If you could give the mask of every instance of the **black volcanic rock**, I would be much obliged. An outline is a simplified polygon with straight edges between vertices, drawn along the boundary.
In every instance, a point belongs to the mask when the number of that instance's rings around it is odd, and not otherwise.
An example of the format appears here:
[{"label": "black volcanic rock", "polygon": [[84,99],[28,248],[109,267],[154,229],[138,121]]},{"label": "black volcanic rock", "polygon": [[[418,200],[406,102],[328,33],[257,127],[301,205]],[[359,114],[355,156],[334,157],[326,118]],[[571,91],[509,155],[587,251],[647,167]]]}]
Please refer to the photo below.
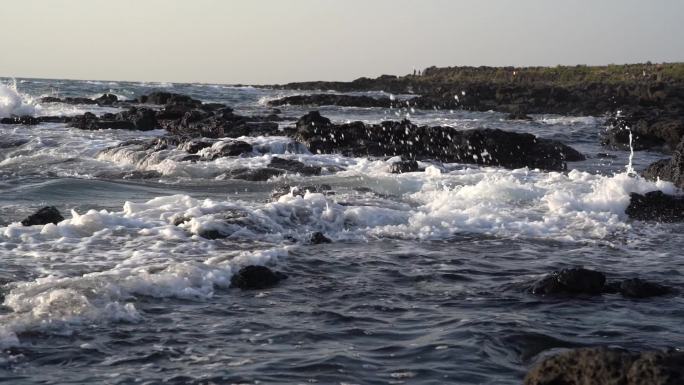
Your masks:
[{"label": "black volcanic rock", "polygon": [[632,278],[621,281],[618,288],[619,292],[625,297],[634,298],[644,298],[665,295],[672,293],[672,288],[662,285],[650,282],[637,278]]},{"label": "black volcanic rock", "polygon": [[573,268],[569,269],[564,269],[550,274],[534,284],[531,289],[532,294],[585,294],[592,295],[601,294],[604,290],[606,279],[605,275],[601,272],[580,268]]},{"label": "black volcanic rock", "polygon": [[537,138],[533,135],[510,132],[494,129],[459,130],[451,127],[437,127],[417,126],[406,120],[400,122],[387,121],[377,125],[367,125],[361,122],[355,122],[344,124],[334,124],[317,112],[310,112],[299,120],[296,125],[295,139],[305,143],[312,153],[339,153],[355,156],[376,156],[380,157],[400,155],[409,159],[433,159],[445,162],[459,162],[511,168],[529,167],[550,170],[562,170],[566,168],[566,161],[575,161],[584,159],[583,155],[570,147],[556,141]]},{"label": "black volcanic rock", "polygon": [[316,232],[311,235],[310,239],[310,243],[313,244],[320,244],[331,243],[332,241],[322,233],[320,232]]},{"label": "black volcanic rock", "polygon": [[626,210],[626,214],[632,219],[645,220],[651,220],[665,222],[673,222],[684,221],[684,197],[678,197],[666,194],[661,191],[652,191],[643,195],[635,193],[630,193],[630,203]]},{"label": "black volcanic rock", "polygon": [[392,163],[389,167],[388,171],[391,173],[398,174],[402,173],[415,172],[420,170],[419,166],[417,161],[413,160],[403,160],[398,162]]},{"label": "black volcanic rock", "polygon": [[677,146],[670,159],[668,160],[661,160],[653,163],[643,172],[643,176],[648,179],[656,180],[658,178],[663,180],[670,181],[680,188],[684,188],[684,138]]},{"label": "black volcanic rock", "polygon": [[294,160],[286,159],[278,157],[273,157],[269,163],[268,167],[285,170],[294,173],[300,174],[304,176],[321,175],[321,167],[313,166],[308,166],[301,162]]},{"label": "black volcanic rock", "polygon": [[677,385],[684,384],[684,353],[675,351],[653,351],[636,353],[620,349],[601,348],[583,348],[571,350],[544,359],[528,372],[524,381],[524,385]]},{"label": "black volcanic rock", "polygon": [[231,179],[237,179],[251,181],[266,181],[273,177],[279,176],[285,174],[284,170],[267,167],[263,168],[239,168],[231,170],[225,175]]},{"label": "black volcanic rock", "polygon": [[25,116],[4,118],[0,119],[0,124],[4,124],[25,125],[36,125],[40,123],[39,119],[31,116],[25,115],[23,115]]},{"label": "black volcanic rock", "polygon": [[22,226],[44,225],[50,223],[56,224],[64,220],[64,218],[58,210],[53,206],[48,206],[40,209],[35,213],[29,216],[25,219],[21,221]]},{"label": "black volcanic rock", "polygon": [[116,115],[116,119],[122,121],[126,121],[130,122],[134,125],[135,129],[143,131],[152,130],[158,127],[158,123],[156,117],[156,112],[148,108],[141,108],[133,107],[126,111],[121,112]]},{"label": "black volcanic rock", "polygon": [[147,95],[144,95],[139,98],[139,102],[142,104],[167,105],[181,105],[190,106],[197,108],[201,106],[202,102],[189,96],[180,94],[160,91],[158,92],[153,92]]},{"label": "black volcanic rock", "polygon": [[118,101],[118,97],[115,95],[107,93],[106,93],[101,96],[93,100],[97,103],[97,104],[105,106],[112,105]]},{"label": "black volcanic rock", "polygon": [[239,270],[236,274],[231,277],[231,282],[230,286],[234,288],[239,288],[245,290],[261,290],[273,287],[283,280],[287,279],[287,275],[272,270],[267,267],[263,266],[250,265]]},{"label": "black volcanic rock", "polygon": [[375,98],[368,96],[363,96],[336,94],[313,94],[309,95],[296,95],[273,100],[268,103],[270,106],[297,105],[327,106],[328,105],[334,106],[355,107],[376,107],[389,108],[399,104],[399,102],[394,101],[389,98]]},{"label": "black volcanic rock", "polygon": [[[235,140],[225,140],[218,143],[214,144],[208,152],[209,159],[215,159],[223,157],[236,156],[252,152],[253,148],[250,144],[243,141]],[[194,150],[194,147],[189,149]]]}]

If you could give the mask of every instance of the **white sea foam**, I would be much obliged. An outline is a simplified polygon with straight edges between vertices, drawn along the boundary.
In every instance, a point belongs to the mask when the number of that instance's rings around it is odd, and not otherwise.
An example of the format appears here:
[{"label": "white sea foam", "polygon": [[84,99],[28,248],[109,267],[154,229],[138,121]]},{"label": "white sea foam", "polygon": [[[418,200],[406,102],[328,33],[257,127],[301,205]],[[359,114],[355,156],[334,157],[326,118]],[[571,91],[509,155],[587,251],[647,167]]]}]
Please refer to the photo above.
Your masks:
[{"label": "white sea foam", "polygon": [[34,115],[39,107],[30,96],[22,94],[17,89],[16,80],[8,84],[0,84],[0,118],[6,117],[26,115]]}]

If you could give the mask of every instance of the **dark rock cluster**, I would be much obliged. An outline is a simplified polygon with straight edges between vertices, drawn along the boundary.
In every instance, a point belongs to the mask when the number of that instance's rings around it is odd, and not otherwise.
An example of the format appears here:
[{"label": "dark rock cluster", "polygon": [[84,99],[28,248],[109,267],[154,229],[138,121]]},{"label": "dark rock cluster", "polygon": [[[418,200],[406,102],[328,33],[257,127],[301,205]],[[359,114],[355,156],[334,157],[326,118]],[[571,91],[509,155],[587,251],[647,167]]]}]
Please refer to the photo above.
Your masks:
[{"label": "dark rock cluster", "polygon": [[51,223],[56,224],[64,220],[64,218],[56,207],[52,206],[48,206],[40,209],[20,222],[24,226],[44,225]]},{"label": "dark rock cluster", "polygon": [[632,352],[620,349],[608,348],[582,348],[567,351],[545,359],[529,371],[524,381],[524,385],[677,385],[684,384],[684,353],[676,351],[660,351]]},{"label": "dark rock cluster", "polygon": [[538,138],[530,134],[523,134],[493,129],[482,129],[460,130],[449,127],[437,127],[417,126],[408,121],[387,121],[377,125],[369,125],[359,122],[335,124],[315,111],[304,116],[297,122],[295,138],[306,144],[312,153],[340,153],[355,156],[403,156],[409,159],[431,159],[447,162],[459,162],[511,168],[529,167],[550,170],[565,170],[567,161],[578,161],[584,159],[583,155],[570,147],[556,141]]},{"label": "dark rock cluster", "polygon": [[606,293],[619,294],[629,298],[645,298],[649,297],[670,294],[675,290],[667,286],[649,282],[638,278],[627,279],[620,281],[608,282],[604,273],[583,268],[569,268],[554,272],[534,283],[529,289],[532,294],[541,295],[600,295]]}]

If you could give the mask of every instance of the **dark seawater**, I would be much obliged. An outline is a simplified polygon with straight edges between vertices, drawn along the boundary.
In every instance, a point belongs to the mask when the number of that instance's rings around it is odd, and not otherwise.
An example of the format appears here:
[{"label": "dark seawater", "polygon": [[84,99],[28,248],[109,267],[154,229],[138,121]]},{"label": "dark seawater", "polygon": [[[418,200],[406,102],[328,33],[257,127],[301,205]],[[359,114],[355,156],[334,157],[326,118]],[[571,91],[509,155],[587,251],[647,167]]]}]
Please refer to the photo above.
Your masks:
[{"label": "dark seawater", "polygon": [[[0,125],[0,319],[0,381],[16,384],[109,384],[310,383],[333,384],[517,384],[538,358],[565,348],[606,345],[635,349],[684,348],[684,300],[678,295],[632,301],[615,294],[582,298],[536,297],[525,292],[526,285],[553,270],[580,265],[606,272],[610,279],[637,277],[682,287],[684,225],[632,222],[624,214],[630,192],[675,191],[670,184],[648,182],[625,174],[629,152],[600,148],[601,118],[535,115],[532,122],[508,121],[499,113],[322,107],[320,113],[336,121],[359,120],[370,122],[407,117],[420,124],[502,128],[560,140],[587,154],[588,160],[570,164],[571,171],[562,173],[477,167],[472,165],[425,163],[426,172],[397,175],[387,173],[388,160],[310,154],[284,137],[245,138],[260,149],[250,157],[190,163],[175,160],[172,153],[150,157],[134,153],[112,156],[102,151],[127,139],[159,137],[164,132],[80,131],[55,123],[31,127]],[[0,90],[0,113],[21,112],[43,115],[116,112],[110,107],[35,104],[40,95],[96,97],[107,91],[129,99],[158,89],[187,94],[204,101],[229,104],[242,114],[268,113],[265,101],[295,92],[216,85],[18,79],[16,92],[4,84]],[[334,165],[345,169],[314,177],[286,176],[267,182],[235,181],[221,176],[233,167],[263,167],[275,155],[318,165]],[[270,291],[243,291],[227,288],[231,274],[246,264],[265,264],[290,276]],[[21,227],[17,222],[43,205],[56,205],[67,219],[58,225]],[[330,184],[335,195],[310,194],[272,199],[271,192],[277,184]],[[240,212],[228,239],[210,240],[197,236],[203,229],[226,229],[226,217]],[[632,164],[637,171],[664,155],[653,152],[636,152]],[[305,241],[313,231],[323,231],[334,243],[309,246]],[[282,107],[287,126],[311,108]],[[179,215],[193,219],[181,227],[171,224]],[[156,177],[140,177],[154,170]]]}]

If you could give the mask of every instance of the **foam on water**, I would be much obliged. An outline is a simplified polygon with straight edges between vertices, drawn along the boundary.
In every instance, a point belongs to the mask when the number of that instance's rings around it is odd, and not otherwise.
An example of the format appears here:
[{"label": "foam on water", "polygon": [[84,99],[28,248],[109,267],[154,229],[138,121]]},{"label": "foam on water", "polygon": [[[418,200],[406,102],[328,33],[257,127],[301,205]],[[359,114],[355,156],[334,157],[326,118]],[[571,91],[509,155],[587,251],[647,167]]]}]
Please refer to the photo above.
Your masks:
[{"label": "foam on water", "polygon": [[22,94],[18,91],[16,81],[13,81],[7,84],[0,84],[0,118],[25,115],[34,115],[39,107],[36,105],[32,98],[26,95]]}]

